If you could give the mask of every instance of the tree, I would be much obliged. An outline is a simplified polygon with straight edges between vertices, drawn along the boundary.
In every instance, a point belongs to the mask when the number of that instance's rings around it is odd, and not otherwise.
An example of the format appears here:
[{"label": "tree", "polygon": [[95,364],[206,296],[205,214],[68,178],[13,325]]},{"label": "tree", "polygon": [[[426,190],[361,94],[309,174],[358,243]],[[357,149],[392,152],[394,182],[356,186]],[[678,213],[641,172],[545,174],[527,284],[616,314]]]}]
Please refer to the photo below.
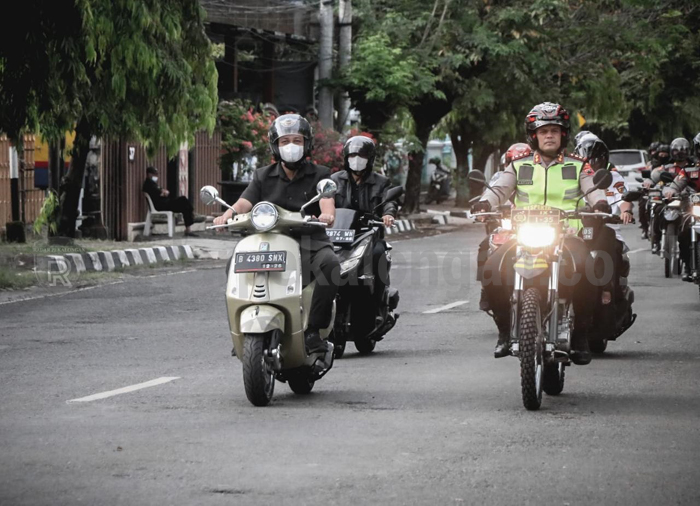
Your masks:
[{"label": "tree", "polygon": [[203,11],[196,0],[56,0],[52,2],[29,0],[16,5],[22,11],[16,16],[27,35],[17,39],[26,43],[2,44],[0,51],[0,126],[12,139],[19,139],[22,132],[28,130],[37,131],[50,140],[56,140],[73,127],[76,133],[71,166],[60,187],[61,218],[58,232],[73,238],[80,190],[91,136],[110,135],[128,137],[142,142],[152,151],[163,144],[173,154],[184,140],[192,140],[195,132],[203,127],[213,131],[217,101],[217,76],[208,39],[203,30]]}]

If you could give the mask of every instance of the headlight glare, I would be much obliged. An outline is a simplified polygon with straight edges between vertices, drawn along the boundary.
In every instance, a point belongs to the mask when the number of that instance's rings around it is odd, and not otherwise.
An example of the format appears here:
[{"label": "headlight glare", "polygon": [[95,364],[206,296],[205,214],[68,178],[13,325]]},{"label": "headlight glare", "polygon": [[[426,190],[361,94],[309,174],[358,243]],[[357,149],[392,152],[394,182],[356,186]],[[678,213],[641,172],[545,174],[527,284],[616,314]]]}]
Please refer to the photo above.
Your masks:
[{"label": "headlight glare", "polygon": [[700,218],[700,205],[695,205],[694,207],[693,205],[692,212],[693,216]]},{"label": "headlight glare", "polygon": [[272,229],[276,224],[279,218],[278,212],[274,206],[267,202],[261,202],[254,206],[251,212],[251,221],[254,227],[259,231],[266,231]]},{"label": "headlight glare", "polygon": [[556,229],[553,227],[545,225],[529,224],[524,224],[518,227],[517,236],[518,243],[523,246],[531,248],[541,248],[554,244],[556,237]]}]

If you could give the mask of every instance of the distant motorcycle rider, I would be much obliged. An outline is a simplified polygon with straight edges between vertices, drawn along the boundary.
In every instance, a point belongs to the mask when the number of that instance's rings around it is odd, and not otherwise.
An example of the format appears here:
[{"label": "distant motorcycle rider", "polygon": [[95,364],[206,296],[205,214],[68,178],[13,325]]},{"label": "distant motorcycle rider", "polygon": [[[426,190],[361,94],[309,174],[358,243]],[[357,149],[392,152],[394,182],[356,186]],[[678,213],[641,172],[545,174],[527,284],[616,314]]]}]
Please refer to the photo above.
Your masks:
[{"label": "distant motorcycle rider", "polygon": [[[700,193],[700,132],[693,138],[693,144],[696,163],[693,165],[687,165],[679,171],[673,182],[664,191],[664,196],[668,199],[680,194],[688,188],[696,193]],[[693,280],[690,268],[691,253],[691,227],[689,222],[685,221],[678,237],[681,261],[684,265],[684,274],[682,280],[692,282]],[[682,143],[678,143],[680,148]]]},{"label": "distant motorcycle rider", "polygon": [[[505,203],[514,195],[515,206],[548,205],[565,210],[574,210],[579,198],[590,189],[587,199],[595,211],[610,212],[610,207],[603,191],[593,189],[593,169],[580,158],[566,155],[564,151],[570,132],[570,115],[561,105],[545,102],[534,107],[526,117],[525,126],[528,142],[534,153],[513,160],[492,188],[485,191],[481,199],[473,208],[473,212],[487,212]],[[499,339],[493,355],[497,358],[507,356],[510,352],[512,273],[514,263],[515,241],[513,240],[499,247],[485,262],[482,282],[488,305],[484,310],[491,309],[499,331]],[[591,300],[595,291],[586,276],[582,276],[581,281],[572,294],[576,317],[575,331],[572,340],[571,361],[583,366],[591,361],[591,356],[585,331],[591,318],[594,305]],[[578,272],[584,272],[583,264],[589,251],[585,243],[578,237],[568,237],[565,241],[565,246],[576,262]],[[610,232],[600,234],[600,249],[607,251],[613,259],[615,245],[614,232],[606,227],[599,227]]]},{"label": "distant motorcycle rider", "polygon": [[[376,207],[383,202],[387,191],[391,185],[390,179],[372,171],[376,155],[376,148],[373,140],[364,136],[354,136],[347,140],[343,148],[344,164],[344,171],[339,171],[331,176],[338,186],[335,198],[336,209],[344,208],[352,209],[361,213],[373,213]],[[388,275],[386,267],[380,268],[381,262],[386,256],[387,244],[383,239],[376,242],[373,251],[373,266],[375,274],[375,294],[377,301],[381,302],[388,280]],[[381,210],[382,221],[387,228],[393,226],[398,206],[392,201],[386,203]]]}]

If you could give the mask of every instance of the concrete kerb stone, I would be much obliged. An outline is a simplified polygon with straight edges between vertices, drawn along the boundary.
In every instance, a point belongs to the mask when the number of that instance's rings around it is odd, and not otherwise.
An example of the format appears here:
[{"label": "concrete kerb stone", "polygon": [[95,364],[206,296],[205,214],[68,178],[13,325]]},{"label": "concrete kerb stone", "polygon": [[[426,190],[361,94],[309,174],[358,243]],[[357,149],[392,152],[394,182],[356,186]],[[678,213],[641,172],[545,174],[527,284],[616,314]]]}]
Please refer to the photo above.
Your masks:
[{"label": "concrete kerb stone", "polygon": [[135,249],[127,249],[125,251],[128,256],[127,258],[131,265],[143,265],[143,261],[140,254],[139,250]]},{"label": "concrete kerb stone", "polygon": [[140,248],[139,251],[144,264],[148,263],[149,264],[154,264],[158,262],[153,248]]},{"label": "concrete kerb stone", "polygon": [[86,272],[86,267],[85,263],[81,254],[75,253],[68,253],[63,255],[69,262],[69,263],[74,270],[75,268],[75,272],[81,273],[82,272]]},{"label": "concrete kerb stone", "polygon": [[103,270],[102,265],[98,253],[93,252],[83,253],[83,258],[85,262],[86,269],[92,271],[97,271],[99,272]]},{"label": "concrete kerb stone", "polygon": [[97,254],[99,258],[103,268],[103,270],[110,272],[114,271],[116,267],[114,258],[112,252],[102,251],[98,251]]},{"label": "concrete kerb stone", "polygon": [[389,235],[400,233],[403,233],[411,231],[416,230],[415,222],[412,220],[396,220],[394,224],[391,228],[386,229],[386,234]]},{"label": "concrete kerb stone", "polygon": [[157,253],[156,257],[160,259],[161,261],[165,262],[169,262],[171,261],[170,257],[166,248],[162,246],[153,247],[154,253]]},{"label": "concrete kerb stone", "polygon": [[129,260],[127,256],[127,252],[124,250],[119,250],[112,252],[114,256],[115,268],[124,268],[130,266]]}]

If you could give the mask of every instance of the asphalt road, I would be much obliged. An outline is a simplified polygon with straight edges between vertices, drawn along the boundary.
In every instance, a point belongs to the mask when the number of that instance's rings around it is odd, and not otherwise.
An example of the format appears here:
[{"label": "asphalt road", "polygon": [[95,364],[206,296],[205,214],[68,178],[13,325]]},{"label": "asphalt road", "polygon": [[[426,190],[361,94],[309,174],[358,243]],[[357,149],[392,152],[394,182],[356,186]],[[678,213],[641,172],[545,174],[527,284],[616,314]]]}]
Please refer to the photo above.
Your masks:
[{"label": "asphalt road", "polygon": [[[637,505],[700,504],[700,421],[698,319],[700,308],[697,286],[663,278],[661,261],[644,250],[633,253],[631,283],[636,292],[639,318],[634,327],[589,366],[568,368],[564,394],[545,398],[540,412],[527,412],[521,405],[518,362],[513,357],[494,361],[495,327],[477,308],[479,290],[474,281],[475,250],[483,232],[472,228],[460,232],[395,243],[393,282],[401,289],[401,319],[371,357],[361,357],[351,348],[309,396],[297,396],[279,382],[271,407],[254,408],[245,399],[240,362],[231,356],[222,293],[224,280],[222,267],[129,281],[57,297],[0,305],[0,504],[16,505],[421,504],[632,504]],[[70,403],[66,401],[149,381],[164,377],[163,384],[88,402]],[[633,251],[645,247],[632,227],[625,231]]]}]

